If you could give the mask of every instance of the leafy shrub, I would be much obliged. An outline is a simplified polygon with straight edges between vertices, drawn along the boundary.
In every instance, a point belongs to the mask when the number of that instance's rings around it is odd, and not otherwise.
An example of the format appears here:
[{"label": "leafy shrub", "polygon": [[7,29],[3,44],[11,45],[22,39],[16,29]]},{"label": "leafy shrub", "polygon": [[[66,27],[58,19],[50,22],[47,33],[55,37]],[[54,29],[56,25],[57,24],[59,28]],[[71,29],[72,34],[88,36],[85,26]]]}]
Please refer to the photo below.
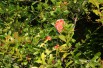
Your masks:
[{"label": "leafy shrub", "polygon": [[[87,1],[83,0],[49,0],[41,1],[43,0],[37,1],[39,0],[34,1],[30,0],[31,1],[21,1],[15,0],[17,1],[7,0],[0,2],[0,28],[0,67],[3,68],[31,68],[36,67],[45,68],[81,68],[85,67],[89,68],[89,67],[93,68],[97,67],[100,68],[101,66],[100,61],[102,61],[100,56],[102,56],[102,49],[103,43],[102,44],[103,31],[102,33],[103,27],[103,19],[102,21],[103,13],[103,6],[102,1],[96,1],[98,0],[90,1],[92,0]],[[93,24],[94,28],[90,28],[90,24]],[[97,24],[94,26],[95,22]],[[95,15],[95,17],[92,16]]]}]

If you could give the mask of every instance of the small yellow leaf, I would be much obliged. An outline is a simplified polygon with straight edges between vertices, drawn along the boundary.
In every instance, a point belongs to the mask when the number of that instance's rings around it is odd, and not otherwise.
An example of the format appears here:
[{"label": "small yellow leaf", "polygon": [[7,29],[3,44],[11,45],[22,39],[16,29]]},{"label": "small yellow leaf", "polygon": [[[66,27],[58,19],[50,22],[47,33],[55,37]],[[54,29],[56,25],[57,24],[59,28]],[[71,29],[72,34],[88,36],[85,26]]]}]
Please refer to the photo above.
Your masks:
[{"label": "small yellow leaf", "polygon": [[70,53],[64,53],[62,58],[66,58],[66,56]]},{"label": "small yellow leaf", "polygon": [[59,49],[61,52],[66,52],[67,48],[68,50],[67,44],[64,44],[60,46]]},{"label": "small yellow leaf", "polygon": [[52,53],[51,55],[50,53],[50,59],[53,59],[54,58]]},{"label": "small yellow leaf", "polygon": [[99,4],[98,0],[89,0],[89,2],[96,6],[98,8],[99,8]]},{"label": "small yellow leaf", "polygon": [[59,37],[62,41],[66,42],[66,39],[64,35],[59,35]]},{"label": "small yellow leaf", "polygon": [[93,12],[97,15],[101,16],[102,15],[100,11],[96,10],[93,10]]},{"label": "small yellow leaf", "polygon": [[74,0],[74,3],[78,2],[76,1],[78,0]]},{"label": "small yellow leaf", "polygon": [[36,61],[34,62],[41,63],[42,63],[42,60],[40,58]]},{"label": "small yellow leaf", "polygon": [[42,63],[45,64],[45,56],[44,51],[41,55]]},{"label": "small yellow leaf", "polygon": [[45,51],[48,56],[51,52],[50,50],[46,49],[46,51]]}]

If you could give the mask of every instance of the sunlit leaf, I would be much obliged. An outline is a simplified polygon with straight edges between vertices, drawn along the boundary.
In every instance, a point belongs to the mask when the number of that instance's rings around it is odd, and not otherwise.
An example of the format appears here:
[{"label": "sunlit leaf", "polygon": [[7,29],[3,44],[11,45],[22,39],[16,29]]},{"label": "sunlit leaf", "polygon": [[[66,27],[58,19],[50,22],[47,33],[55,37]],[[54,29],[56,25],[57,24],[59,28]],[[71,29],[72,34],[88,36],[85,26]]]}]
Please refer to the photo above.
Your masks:
[{"label": "sunlit leaf", "polygon": [[39,59],[34,62],[41,63],[42,63],[42,61],[39,57]]},{"label": "sunlit leaf", "polygon": [[94,57],[93,56],[92,61],[93,61],[97,62],[95,61],[100,57],[101,53],[99,52],[97,53],[96,53]]},{"label": "sunlit leaf", "polygon": [[48,56],[51,52],[50,50],[46,49],[46,51],[45,51]]},{"label": "sunlit leaf", "polygon": [[93,10],[93,12],[97,15],[101,16],[101,12],[97,10]]},{"label": "sunlit leaf", "polygon": [[73,62],[71,59],[66,65],[66,67],[71,66],[69,65],[73,63]]},{"label": "sunlit leaf", "polygon": [[103,0],[99,0],[97,1],[101,4],[103,4]]},{"label": "sunlit leaf", "polygon": [[66,39],[64,35],[59,35],[59,37],[62,41],[66,42]]},{"label": "sunlit leaf", "polygon": [[99,8],[99,5],[98,0],[89,0],[89,2],[90,2],[98,8]]},{"label": "sunlit leaf", "polygon": [[67,52],[67,51],[69,47],[68,48],[67,44],[64,44],[59,47],[60,52]]},{"label": "sunlit leaf", "polygon": [[45,64],[45,58],[46,54],[45,56],[44,51],[41,55],[42,63]]},{"label": "sunlit leaf", "polygon": [[78,0],[74,0],[74,3],[78,2],[76,1]]},{"label": "sunlit leaf", "polygon": [[70,53],[64,53],[62,58],[66,58],[69,54]]}]

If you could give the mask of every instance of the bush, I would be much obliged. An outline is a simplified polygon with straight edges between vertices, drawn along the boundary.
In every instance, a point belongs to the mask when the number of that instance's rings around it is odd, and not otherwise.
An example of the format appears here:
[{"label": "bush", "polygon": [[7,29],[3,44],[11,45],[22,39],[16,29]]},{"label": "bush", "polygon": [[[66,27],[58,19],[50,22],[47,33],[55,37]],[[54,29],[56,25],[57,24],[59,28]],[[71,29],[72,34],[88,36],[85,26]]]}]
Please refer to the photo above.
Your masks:
[{"label": "bush", "polygon": [[35,1],[31,0],[27,1],[23,0],[15,0],[17,1],[9,0],[2,1],[0,3],[0,30],[0,67],[3,68],[53,68],[81,68],[85,67],[89,68],[89,67],[93,68],[97,67],[98,68],[102,67],[102,66],[101,62],[103,58],[102,54],[103,46],[102,40],[103,41],[102,36],[103,38],[103,6],[102,1],[92,0],[87,1],[83,0],[49,0],[41,1],[43,0],[38,1],[38,0]]}]

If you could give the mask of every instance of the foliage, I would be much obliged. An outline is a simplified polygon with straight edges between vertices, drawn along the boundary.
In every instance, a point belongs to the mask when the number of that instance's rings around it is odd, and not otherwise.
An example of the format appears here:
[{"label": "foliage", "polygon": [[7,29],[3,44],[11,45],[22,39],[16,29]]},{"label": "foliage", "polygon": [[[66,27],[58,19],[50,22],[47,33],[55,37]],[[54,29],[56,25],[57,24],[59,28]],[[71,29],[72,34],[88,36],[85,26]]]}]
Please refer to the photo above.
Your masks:
[{"label": "foliage", "polygon": [[[44,0],[46,1],[40,0],[34,0],[36,1],[30,0],[27,1],[23,0],[14,0],[16,1],[10,0],[2,0],[0,3],[0,53],[0,68],[50,68],[98,68],[102,67],[101,62],[103,46],[102,40],[103,34],[103,4],[102,0],[87,0],[89,1],[83,0]],[[79,29],[78,27],[82,27],[84,26],[87,28],[79,28],[84,29],[83,34],[80,34],[82,31],[77,29]],[[59,25],[55,23],[59,20],[63,20],[59,21]],[[90,24],[94,24],[92,29]],[[64,22],[63,23],[60,26],[60,22]],[[86,27],[85,24],[87,24],[88,25]],[[83,35],[83,38],[81,38],[82,36]],[[95,18],[93,16],[94,14]],[[60,30],[60,31],[57,30],[61,29]],[[99,26],[97,25],[100,24]],[[80,38],[79,40],[77,39]]]}]

